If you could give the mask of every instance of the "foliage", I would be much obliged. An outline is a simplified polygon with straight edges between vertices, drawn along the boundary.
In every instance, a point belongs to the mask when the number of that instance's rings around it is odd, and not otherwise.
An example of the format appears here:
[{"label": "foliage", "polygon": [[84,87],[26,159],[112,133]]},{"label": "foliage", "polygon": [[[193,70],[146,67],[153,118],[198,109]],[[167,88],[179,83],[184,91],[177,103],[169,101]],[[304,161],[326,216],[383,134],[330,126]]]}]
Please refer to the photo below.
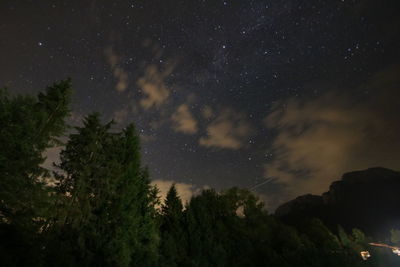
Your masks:
[{"label": "foliage", "polygon": [[155,214],[149,178],[146,170],[141,167],[139,141],[133,125],[129,125],[122,133],[110,133],[111,122],[104,125],[100,122],[99,114],[92,114],[84,119],[84,126],[76,128],[77,133],[71,134],[65,148],[61,153],[61,162],[58,167],[62,172],[56,175],[59,181],[57,188],[59,193],[64,196],[60,204],[62,211],[57,219],[59,223],[54,227],[62,232],[68,231],[72,233],[72,241],[78,245],[78,252],[75,257],[86,265],[100,265],[104,263],[115,266],[128,266],[132,263],[143,264],[147,265],[156,258],[157,236]]},{"label": "foliage", "polygon": [[[1,235],[0,239],[9,241],[0,245],[2,258],[24,265],[29,263],[35,265],[41,261],[40,252],[43,245],[43,239],[36,234],[46,227],[46,219],[51,211],[52,198],[51,189],[47,187],[43,180],[49,173],[41,165],[45,159],[42,152],[58,143],[57,137],[61,136],[66,128],[65,118],[69,113],[69,106],[71,91],[71,82],[67,80],[52,85],[47,88],[45,93],[39,93],[37,97],[17,95],[11,96],[6,89],[0,90],[0,210]],[[15,231],[16,235],[10,235],[10,231]],[[15,251],[15,247],[20,248]]]}]

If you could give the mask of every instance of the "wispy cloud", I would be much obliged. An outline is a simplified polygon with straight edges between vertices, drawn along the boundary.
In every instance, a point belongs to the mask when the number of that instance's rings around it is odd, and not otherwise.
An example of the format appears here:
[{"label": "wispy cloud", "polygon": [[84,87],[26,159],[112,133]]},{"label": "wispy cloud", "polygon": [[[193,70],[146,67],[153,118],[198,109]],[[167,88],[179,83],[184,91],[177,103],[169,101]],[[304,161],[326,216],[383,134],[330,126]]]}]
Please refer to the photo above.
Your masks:
[{"label": "wispy cloud", "polygon": [[115,87],[117,91],[121,92],[126,90],[129,84],[129,80],[128,73],[119,65],[121,60],[120,56],[118,56],[111,46],[109,47],[104,50],[104,52],[107,60],[111,68],[113,75],[117,82]]},{"label": "wispy cloud", "polygon": [[160,70],[158,66],[153,64],[147,67],[143,76],[137,80],[137,84],[141,90],[144,96],[140,101],[140,105],[145,109],[149,109],[153,107],[158,107],[162,105],[167,100],[170,95],[170,90],[166,84],[166,78],[171,75],[171,74],[175,68],[175,63],[167,63],[164,70]]},{"label": "wispy cloud", "polygon": [[197,132],[198,130],[197,122],[193,116],[189,109],[189,106],[185,104],[181,104],[172,115],[171,118],[173,124],[172,126],[175,131],[180,132],[187,134],[193,134]]},{"label": "wispy cloud", "polygon": [[127,118],[130,112],[130,110],[128,106],[119,109],[114,112],[113,117],[114,121],[118,124],[120,124],[124,122]]},{"label": "wispy cloud", "polygon": [[213,117],[214,113],[213,114],[213,109],[209,106],[204,106],[202,110],[201,111],[202,115],[204,119],[209,119]]},{"label": "wispy cloud", "polygon": [[252,132],[252,128],[248,122],[243,114],[235,112],[230,109],[224,109],[207,127],[207,135],[200,138],[199,143],[200,145],[208,147],[213,147],[229,149],[238,149],[242,147],[246,142],[246,140]]},{"label": "wispy cloud", "polygon": [[363,86],[370,94],[366,99],[357,103],[351,102],[352,98],[331,93],[314,99],[300,100],[292,99],[286,102],[286,107],[277,109],[268,116],[265,121],[267,127],[278,132],[273,142],[272,147],[275,157],[273,161],[265,165],[265,177],[277,177],[279,182],[284,185],[287,199],[305,193],[319,194],[326,191],[333,180],[339,179],[344,172],[378,166],[399,169],[400,165],[400,130],[399,79],[397,74],[399,69],[392,69],[379,74]]}]

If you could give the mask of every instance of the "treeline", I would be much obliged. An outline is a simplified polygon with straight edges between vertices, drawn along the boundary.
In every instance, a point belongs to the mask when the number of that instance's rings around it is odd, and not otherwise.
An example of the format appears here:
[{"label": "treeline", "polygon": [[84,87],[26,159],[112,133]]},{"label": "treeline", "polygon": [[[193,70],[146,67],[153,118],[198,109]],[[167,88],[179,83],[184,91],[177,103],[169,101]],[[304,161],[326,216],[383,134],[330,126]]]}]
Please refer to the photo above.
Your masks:
[{"label": "treeline", "polygon": [[[339,227],[335,235],[320,221],[312,218],[299,222],[294,227],[284,224],[266,212],[261,201],[249,191],[235,188],[222,192],[204,190],[184,206],[174,186],[170,188],[165,201],[160,203],[157,187],[151,186],[148,171],[141,164],[139,139],[133,124],[118,132],[111,130],[112,122],[103,124],[98,114],[88,115],[83,121],[83,126],[67,130],[66,120],[70,112],[71,83],[67,80],[54,84],[36,97],[25,95],[11,95],[4,89],[0,91],[0,266],[389,266],[397,259],[379,249],[370,249],[367,244],[368,240],[361,231],[355,229],[350,235]],[[45,150],[58,145],[63,145],[56,171],[51,172],[43,167]],[[368,249],[373,255],[369,261],[362,261],[360,251]],[[58,139],[70,132],[66,145]]]}]

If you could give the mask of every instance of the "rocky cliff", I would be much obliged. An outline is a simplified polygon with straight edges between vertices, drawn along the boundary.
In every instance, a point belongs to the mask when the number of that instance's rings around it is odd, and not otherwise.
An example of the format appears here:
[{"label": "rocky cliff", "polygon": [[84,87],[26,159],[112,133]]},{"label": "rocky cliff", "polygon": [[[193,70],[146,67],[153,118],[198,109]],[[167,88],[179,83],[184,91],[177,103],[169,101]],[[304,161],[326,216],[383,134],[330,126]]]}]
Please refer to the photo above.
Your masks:
[{"label": "rocky cliff", "polygon": [[333,230],[336,230],[338,224],[342,225],[346,230],[356,227],[373,236],[382,238],[387,234],[390,229],[395,228],[400,229],[400,172],[378,167],[365,170],[352,172],[344,174],[341,180],[332,183],[328,191],[321,196],[309,195],[301,196],[280,206],[275,213],[276,216],[289,223],[295,224],[298,220],[308,217],[316,217],[320,219]]}]

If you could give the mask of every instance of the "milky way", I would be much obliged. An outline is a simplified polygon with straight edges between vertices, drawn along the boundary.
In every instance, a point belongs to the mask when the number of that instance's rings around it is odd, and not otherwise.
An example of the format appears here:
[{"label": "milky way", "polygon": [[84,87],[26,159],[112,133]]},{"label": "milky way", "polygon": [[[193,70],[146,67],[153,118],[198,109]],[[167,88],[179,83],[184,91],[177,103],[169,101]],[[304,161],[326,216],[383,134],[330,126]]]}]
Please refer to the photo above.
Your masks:
[{"label": "milky way", "polygon": [[[396,1],[260,1],[152,1],[6,1],[0,2],[0,86],[7,86],[12,93],[36,93],[55,81],[71,77],[74,91],[71,124],[77,125],[83,116],[94,111],[102,112],[104,121],[115,119],[114,129],[119,129],[134,121],[142,138],[142,154],[154,181],[167,186],[174,180],[186,191],[209,186],[221,189],[235,186],[252,188],[273,205],[301,193],[321,193],[343,171],[380,165],[400,169],[399,158],[389,150],[400,148],[394,136],[398,133],[397,118],[387,118],[399,109],[393,101],[378,102],[377,92],[383,90],[392,98],[397,94],[399,70],[399,20]],[[369,129],[386,128],[385,134],[377,131],[376,138],[395,142],[392,146],[363,135],[365,127]],[[350,117],[349,124],[360,123],[344,132],[341,118]],[[364,147],[371,142],[377,143],[378,156]],[[336,163],[344,152],[349,163]],[[334,171],[326,164],[332,159],[336,162]],[[394,109],[382,110],[386,102]],[[371,116],[384,124],[372,123]],[[354,161],[361,154],[366,160]],[[311,116],[308,112],[327,115]],[[271,178],[271,182],[256,186]],[[55,153],[48,153],[53,160]],[[321,161],[316,157],[321,152]]]}]

